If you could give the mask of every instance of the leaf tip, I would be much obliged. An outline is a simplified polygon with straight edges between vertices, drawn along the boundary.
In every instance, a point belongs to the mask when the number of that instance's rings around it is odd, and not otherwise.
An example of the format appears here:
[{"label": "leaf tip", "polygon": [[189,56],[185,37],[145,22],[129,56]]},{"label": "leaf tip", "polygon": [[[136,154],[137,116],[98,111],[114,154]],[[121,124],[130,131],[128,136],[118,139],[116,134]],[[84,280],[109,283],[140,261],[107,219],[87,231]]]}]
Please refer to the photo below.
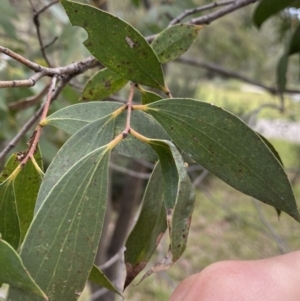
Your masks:
[{"label": "leaf tip", "polygon": [[[137,263],[133,266],[132,264],[128,262],[125,264],[126,268],[126,278],[124,286],[124,291],[125,289],[145,267],[147,264],[147,262],[145,261]],[[141,282],[140,280],[139,284]]]}]

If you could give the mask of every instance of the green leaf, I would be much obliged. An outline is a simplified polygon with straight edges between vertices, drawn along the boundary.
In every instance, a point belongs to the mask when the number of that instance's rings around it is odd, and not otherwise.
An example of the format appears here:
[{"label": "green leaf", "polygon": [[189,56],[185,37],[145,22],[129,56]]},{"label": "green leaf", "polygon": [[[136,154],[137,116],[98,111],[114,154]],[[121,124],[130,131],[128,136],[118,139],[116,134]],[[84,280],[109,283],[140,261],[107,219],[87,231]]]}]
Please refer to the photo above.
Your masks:
[{"label": "green leaf", "polygon": [[113,71],[122,77],[137,83],[159,89],[168,92],[164,82],[164,78],[161,66],[157,57],[151,47],[141,34],[130,25],[124,21],[115,16],[91,6],[74,2],[63,0],[62,3],[73,25],[77,25],[82,27],[87,31],[89,38],[84,44],[92,54],[97,59],[105,66]]},{"label": "green leaf", "polygon": [[180,258],[186,247],[187,240],[195,199],[195,195],[193,187],[188,176],[184,162],[180,154],[172,142],[160,140],[151,140],[146,138],[144,141],[150,144],[158,154],[161,165],[164,183],[164,199],[167,216],[167,222],[170,238],[170,243],[169,250],[166,256],[144,275],[141,281],[153,273],[167,269],[172,266],[172,264]]},{"label": "green leaf", "polygon": [[276,70],[277,76],[276,81],[277,79],[277,86],[280,93],[283,93],[285,90],[286,84],[287,82],[286,75],[288,68],[288,55],[287,55],[284,53],[278,61]]},{"label": "green leaf", "polygon": [[[20,224],[21,235],[20,239],[22,243],[32,220],[34,214],[34,210],[36,201],[38,194],[39,188],[41,184],[42,180],[41,175],[36,169],[31,160],[29,160],[24,167],[23,167],[14,181],[14,189],[17,207],[19,220]],[[41,155],[39,147],[34,157],[39,166],[42,168],[43,164]]]},{"label": "green leaf", "polygon": [[154,40],[151,45],[158,58],[161,63],[166,63],[174,60],[186,52],[193,43],[197,37],[198,33],[202,26],[191,25],[185,24],[178,24],[173,26],[166,29],[157,36]]},{"label": "green leaf", "polygon": [[0,175],[0,183],[2,183],[7,180],[7,179],[13,172],[18,166],[20,162],[17,159],[17,154],[13,153],[15,154],[12,154],[6,163]]},{"label": "green leaf", "polygon": [[[131,135],[124,139],[116,146],[115,151],[120,154],[125,156],[130,157],[151,161],[157,161],[158,158],[155,152],[149,145],[142,142]],[[153,117],[148,115],[143,112],[133,110],[131,117],[131,127],[139,131],[143,135],[147,135],[147,137],[158,139],[169,139],[169,137],[164,130],[160,125]],[[115,134],[122,132],[125,126],[126,120],[126,111],[117,117],[116,121],[115,130]]]},{"label": "green leaf", "polygon": [[294,55],[292,54],[299,53],[300,51],[300,25],[298,25],[293,32],[291,38],[289,42],[288,49],[288,51],[287,51],[289,55]]},{"label": "green leaf", "polygon": [[162,97],[154,92],[148,91],[140,87],[139,88],[139,89],[142,95],[142,104],[146,105],[151,103],[162,99]]},{"label": "green leaf", "polygon": [[286,46],[285,52],[283,54],[278,61],[277,66],[277,85],[280,93],[284,93],[287,82],[287,80],[286,75],[288,70],[288,66],[289,56],[300,52],[300,26],[299,24],[293,32]]},{"label": "green leaf", "polygon": [[[51,300],[77,300],[79,294],[83,289],[86,281],[92,268],[100,237],[105,213],[108,189],[108,170],[110,151],[109,146],[103,146],[88,154],[82,158],[59,179],[48,193],[33,221],[24,241],[20,254],[24,264],[37,283],[45,292]],[[13,288],[10,292],[9,299],[16,301],[37,300],[32,294]]]},{"label": "green leaf", "polygon": [[195,196],[194,190],[188,175],[182,156],[172,142],[160,140],[149,140],[149,144],[153,147],[159,156],[164,182],[164,200],[167,213],[167,219],[170,236],[170,250],[172,257],[172,262],[178,260],[183,253],[186,247],[187,238],[193,210],[194,206]]},{"label": "green leaf", "polygon": [[220,108],[210,104],[191,99],[165,99],[145,106],[146,110],[150,114],[161,124],[172,140],[179,147],[189,156],[206,169],[210,171],[228,184],[240,191],[287,213],[298,221],[300,220],[299,214],[291,186],[285,173],[281,165],[258,135],[242,121],[232,114]]},{"label": "green leaf", "polygon": [[[88,103],[85,103],[73,105],[58,111],[51,115],[45,120],[45,124],[52,125],[65,131],[70,134],[73,134],[89,123],[109,114],[122,107],[122,105],[114,102],[92,102]],[[114,150],[118,153],[125,156],[137,158],[152,161],[156,161],[158,157],[150,146],[129,135],[129,136],[118,144]],[[138,129],[141,134],[146,135],[152,138],[161,139],[168,139],[169,137],[157,121],[151,116],[140,111],[132,111],[131,125],[134,129]],[[115,136],[124,130],[126,122],[126,110],[116,118],[115,131]]]},{"label": "green leaf", "polygon": [[13,182],[7,180],[0,185],[0,231],[2,238],[10,244],[14,249],[18,248],[20,241],[20,227],[14,191]]},{"label": "green leaf", "polygon": [[57,111],[51,115],[46,118],[43,122],[44,125],[51,125],[63,130],[69,134],[73,134],[91,122],[97,120],[110,114],[125,105],[119,103],[106,101],[104,102],[94,102],[82,103],[69,106]]},{"label": "green leaf", "polygon": [[128,238],[126,243],[125,262],[127,273],[125,284],[125,289],[146,265],[156,249],[167,227],[166,220],[166,212],[164,204],[164,187],[162,174],[159,162],[155,167],[149,180],[144,194],[142,208],[138,220]]},{"label": "green leaf", "polygon": [[123,295],[115,288],[115,287],[111,282],[105,275],[97,266],[93,265],[92,269],[90,272],[88,280],[101,287],[103,287],[121,296]]},{"label": "green leaf", "polygon": [[73,167],[82,157],[98,148],[107,144],[113,139],[115,118],[111,115],[108,115],[100,119],[87,124],[87,125],[73,135],[63,146],[58,152],[48,168],[41,186],[36,204],[35,213],[37,212],[52,189],[63,175]]},{"label": "green leaf", "polygon": [[253,21],[255,25],[259,28],[266,20],[279,12],[284,9],[288,7],[299,4],[299,0],[263,0],[258,3],[258,4],[254,12],[253,17]]},{"label": "green leaf", "polygon": [[284,167],[283,162],[279,154],[275,148],[270,142],[270,141],[263,136],[257,132],[256,132],[257,134],[261,139],[267,146],[273,154],[281,164]]},{"label": "green leaf", "polygon": [[119,75],[107,68],[101,70],[90,79],[88,81],[85,86],[81,99],[84,100],[99,100],[107,97],[118,91],[125,86],[128,80],[121,77]]},{"label": "green leaf", "polygon": [[0,274],[0,283],[4,283],[8,284],[12,287],[20,288],[20,291],[25,290],[31,291],[33,293],[39,296],[42,296],[45,300],[49,300],[45,294],[39,287],[32,278],[28,272],[23,264],[21,259],[14,249],[6,242],[0,238],[0,267],[1,265]]}]

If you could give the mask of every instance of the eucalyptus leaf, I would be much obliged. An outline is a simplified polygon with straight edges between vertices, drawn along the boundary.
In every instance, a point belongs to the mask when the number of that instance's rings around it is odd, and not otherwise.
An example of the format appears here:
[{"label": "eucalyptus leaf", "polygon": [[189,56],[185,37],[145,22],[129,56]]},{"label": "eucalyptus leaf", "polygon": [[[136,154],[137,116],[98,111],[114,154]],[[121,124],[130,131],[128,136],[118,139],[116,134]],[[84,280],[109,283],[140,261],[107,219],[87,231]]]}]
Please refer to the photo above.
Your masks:
[{"label": "eucalyptus leaf", "polygon": [[170,238],[170,244],[168,253],[164,258],[153,266],[143,277],[141,281],[153,273],[168,269],[182,255],[186,247],[187,240],[195,199],[195,193],[187,172],[184,162],[179,152],[172,142],[165,140],[156,140],[147,138],[134,131],[130,131],[133,135],[152,146],[158,154],[162,171],[164,186],[164,201],[167,214],[167,222]]},{"label": "eucalyptus leaf", "polygon": [[280,93],[283,93],[286,87],[287,80],[286,76],[288,68],[288,61],[289,59],[287,54],[285,52],[279,59],[277,63],[276,73],[277,77],[276,78],[277,82],[277,86],[279,90]]},{"label": "eucalyptus leaf", "polygon": [[[97,149],[83,157],[64,174],[59,179],[49,192],[34,219],[24,241],[20,254],[24,264],[32,276],[51,300],[77,300],[78,296],[82,291],[93,265],[102,229],[106,205],[108,189],[108,170],[110,150],[106,145]],[[9,295],[9,300],[19,301],[27,301],[40,300],[32,294],[13,287]]]},{"label": "eucalyptus leaf", "polygon": [[253,21],[256,26],[259,27],[269,18],[276,14],[282,10],[288,7],[292,7],[294,3],[295,4],[299,4],[299,0],[262,0],[257,5],[253,15]]},{"label": "eucalyptus leaf", "polygon": [[45,174],[44,180],[39,191],[38,198],[36,204],[35,213],[39,210],[47,196],[52,189],[63,175],[65,173],[73,167],[82,157],[98,148],[107,144],[113,139],[115,118],[111,115],[108,115],[98,120],[89,123],[80,130],[75,133],[63,146],[58,152],[48,168]]},{"label": "eucalyptus leaf", "polygon": [[[158,159],[157,155],[153,149],[149,145],[142,142],[131,135],[130,135],[125,139],[124,139],[116,146],[115,151],[120,154],[125,156],[130,157],[151,161],[157,161]],[[131,117],[131,127],[139,131],[143,135],[147,135],[147,137],[158,139],[169,139],[169,137],[164,130],[156,120],[151,116],[143,112],[133,110]],[[117,117],[116,121],[115,130],[115,135],[123,131],[125,127],[126,119],[126,111]]]},{"label": "eucalyptus leaf", "polygon": [[[22,243],[32,220],[34,214],[34,210],[36,201],[38,194],[39,189],[42,181],[42,176],[36,169],[34,165],[30,159],[24,167],[23,167],[14,181],[14,189],[16,201],[19,220],[20,226],[21,235],[20,239]],[[42,170],[43,166],[42,159],[40,149],[38,148],[34,156],[35,160]]]},{"label": "eucalyptus leaf", "polygon": [[285,51],[279,59],[277,65],[276,74],[277,72],[277,85],[280,93],[283,93],[285,90],[287,82],[287,78],[286,77],[288,69],[289,56],[300,52],[300,25],[298,25],[291,35],[291,36],[288,42],[285,47]]},{"label": "eucalyptus leaf", "polygon": [[[89,123],[109,114],[122,107],[122,105],[114,102],[89,102],[87,103],[77,104],[60,110],[51,115],[45,120],[45,124],[52,125],[65,131],[70,134],[73,134]],[[122,155],[151,161],[156,161],[158,158],[154,150],[148,145],[129,135],[126,139],[122,140],[113,150]],[[140,111],[133,111],[131,118],[131,126],[135,129],[139,130],[140,134],[146,135],[151,138],[162,139],[169,139],[169,137],[157,121],[150,115]],[[116,118],[114,133],[115,136],[124,130],[126,122],[127,111],[125,111]]]},{"label": "eucalyptus leaf", "polygon": [[161,63],[166,63],[174,60],[180,56],[188,50],[193,43],[197,37],[198,33],[202,26],[191,25],[185,24],[179,24],[169,27],[159,34],[154,40],[151,45]]},{"label": "eucalyptus leaf", "polygon": [[89,123],[96,120],[100,119],[112,113],[123,106],[122,104],[114,102],[104,101],[106,102],[90,102],[77,104],[69,106],[57,111],[48,117],[43,121],[44,125],[51,125],[63,130],[67,133],[72,135]]},{"label": "eucalyptus leaf", "polygon": [[194,190],[187,172],[185,164],[181,155],[172,142],[165,140],[154,140],[150,139],[149,143],[155,150],[159,156],[164,183],[164,198],[167,215],[167,219],[170,236],[170,251],[172,255],[172,262],[178,260],[185,250],[195,199],[195,195]]},{"label": "eucalyptus leaf", "polygon": [[90,272],[88,280],[101,287],[103,287],[121,296],[123,295],[115,288],[115,287],[111,282],[105,275],[97,266],[93,265],[92,269]]},{"label": "eucalyptus leaf", "polygon": [[92,54],[97,59],[105,66],[113,71],[122,77],[137,83],[163,90],[167,93],[168,91],[165,85],[162,69],[158,59],[151,47],[141,34],[133,27],[124,21],[106,12],[88,5],[62,0],[62,3],[73,25],[77,25],[82,27],[87,31],[89,38],[84,44]]},{"label": "eucalyptus leaf", "polygon": [[12,154],[6,163],[0,175],[0,184],[7,180],[7,179],[13,172],[18,166],[20,162],[17,159],[17,154],[13,153],[15,154]]},{"label": "eucalyptus leaf", "polygon": [[266,138],[262,135],[257,132],[256,132],[257,134],[267,146],[273,154],[281,164],[284,167],[283,162],[279,154],[275,148],[267,138]]},{"label": "eucalyptus leaf", "polygon": [[138,219],[126,242],[125,262],[127,274],[125,285],[126,288],[146,265],[156,249],[167,227],[166,218],[166,212],[164,202],[164,184],[160,164],[157,163],[148,182],[147,187],[144,194],[141,211]]},{"label": "eucalyptus leaf", "polygon": [[89,79],[84,88],[81,99],[84,100],[99,100],[107,97],[118,91],[125,86],[128,80],[121,77],[119,75],[107,68],[101,70],[90,79]]},{"label": "eucalyptus leaf", "polygon": [[151,91],[148,91],[143,89],[141,92],[142,94],[142,104],[149,104],[156,101],[163,99],[161,96]]},{"label": "eucalyptus leaf", "polygon": [[145,110],[159,122],[174,142],[189,156],[202,166],[236,189],[261,201],[287,213],[299,222],[299,214],[291,186],[281,164],[257,134],[241,120],[233,114],[211,104],[191,99],[166,99],[144,106]]},{"label": "eucalyptus leaf", "polygon": [[35,294],[44,298],[42,299],[49,300],[45,294],[39,287],[32,278],[23,264],[21,259],[15,250],[6,242],[0,238],[0,283],[4,283],[8,284],[12,287],[16,287],[22,291],[26,291],[26,290],[30,291]]},{"label": "eucalyptus leaf", "polygon": [[0,184],[0,233],[3,239],[9,243],[14,249],[18,248],[20,241],[20,224],[18,215],[16,202],[14,190],[13,182],[8,179],[8,180]]}]

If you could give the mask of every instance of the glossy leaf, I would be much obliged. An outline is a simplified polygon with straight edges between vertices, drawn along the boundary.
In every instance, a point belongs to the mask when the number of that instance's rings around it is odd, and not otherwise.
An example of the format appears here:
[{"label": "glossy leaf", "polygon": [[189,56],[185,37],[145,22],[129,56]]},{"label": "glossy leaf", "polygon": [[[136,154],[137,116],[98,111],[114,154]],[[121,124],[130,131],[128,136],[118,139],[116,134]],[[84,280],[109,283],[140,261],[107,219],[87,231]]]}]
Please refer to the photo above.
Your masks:
[{"label": "glossy leaf", "polygon": [[113,139],[115,118],[110,115],[106,116],[93,122],[89,123],[84,127],[73,135],[63,146],[58,152],[48,168],[39,192],[35,210],[36,213],[52,189],[63,175],[68,171],[84,156],[98,148],[107,144]]},{"label": "glossy leaf", "polygon": [[167,92],[164,81],[162,69],[158,59],[151,47],[141,34],[137,31],[129,24],[113,15],[88,5],[62,0],[62,3],[69,17],[72,24],[83,27],[87,32],[89,36],[88,40],[84,43],[90,52],[104,65],[122,77],[137,83],[160,89]]},{"label": "glossy leaf", "polygon": [[153,171],[146,188],[143,199],[142,208],[138,219],[126,242],[125,262],[127,273],[125,284],[126,288],[146,265],[156,249],[167,227],[166,220],[166,212],[164,202],[164,184],[160,164],[158,163]]},{"label": "glossy leaf", "polygon": [[288,7],[292,7],[293,5],[298,3],[299,5],[299,0],[263,0],[258,3],[258,4],[254,12],[253,18],[254,24],[258,27],[259,27],[269,18],[278,13],[282,10]]},{"label": "glossy leaf", "polygon": [[14,249],[18,248],[20,241],[20,226],[15,197],[13,182],[7,180],[0,185],[0,231],[2,238],[10,244]]},{"label": "glossy leaf", "polygon": [[105,275],[97,266],[93,265],[92,269],[89,275],[89,281],[94,282],[92,283],[99,285],[97,286],[103,287],[121,296],[122,296],[120,293],[111,282]]},{"label": "glossy leaf", "polygon": [[90,79],[89,79],[84,88],[81,99],[84,100],[99,100],[107,97],[118,91],[125,86],[128,80],[121,77],[119,75],[107,68],[101,70]]},{"label": "glossy leaf", "polygon": [[[82,158],[65,173],[59,179],[48,193],[33,221],[24,241],[20,254],[24,264],[32,276],[51,300],[77,300],[78,296],[83,289],[86,281],[92,268],[100,237],[105,213],[108,189],[108,170],[110,150],[107,146],[102,146]],[[30,293],[26,293],[13,287],[9,295],[10,300],[19,301],[28,301],[39,300]]]},{"label": "glossy leaf", "polygon": [[4,283],[8,284],[12,287],[19,288],[22,292],[27,290],[42,297],[46,300],[49,300],[45,294],[39,287],[32,278],[28,272],[23,264],[21,259],[15,250],[6,242],[0,238],[0,283]]},{"label": "glossy leaf", "polygon": [[71,135],[75,133],[86,125],[91,122],[99,119],[108,115],[112,113],[123,106],[122,104],[114,102],[104,101],[106,102],[94,102],[82,103],[69,106],[57,111],[48,117],[43,121],[43,125],[51,125],[61,129]]},{"label": "glossy leaf", "polygon": [[[22,243],[32,220],[34,214],[34,210],[36,201],[38,194],[39,189],[42,181],[42,177],[40,173],[36,169],[31,160],[29,160],[19,173],[14,182],[14,188],[17,207],[19,220],[20,224],[21,235],[20,239]],[[43,166],[40,150],[38,149],[34,157],[39,166],[40,166],[42,170]]]},{"label": "glossy leaf", "polygon": [[228,184],[240,191],[287,213],[298,221],[300,220],[295,200],[291,186],[285,173],[281,165],[269,149],[263,142],[259,136],[240,119],[228,112],[211,104],[191,99],[167,99],[145,106],[146,111],[153,116],[163,127],[169,135],[174,143],[180,147],[185,153],[206,169],[210,171]]},{"label": "glossy leaf", "polygon": [[191,25],[185,24],[180,24],[169,27],[159,34],[154,40],[151,45],[161,63],[166,63],[174,60],[180,56],[188,50],[193,43],[197,37],[198,33],[202,26]]}]

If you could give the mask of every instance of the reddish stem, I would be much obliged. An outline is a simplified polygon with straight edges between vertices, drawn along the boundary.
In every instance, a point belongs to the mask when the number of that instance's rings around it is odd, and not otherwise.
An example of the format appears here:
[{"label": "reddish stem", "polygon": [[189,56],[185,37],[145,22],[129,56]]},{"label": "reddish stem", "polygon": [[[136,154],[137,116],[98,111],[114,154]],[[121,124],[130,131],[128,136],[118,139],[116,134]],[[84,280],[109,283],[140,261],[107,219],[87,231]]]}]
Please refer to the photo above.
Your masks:
[{"label": "reddish stem", "polygon": [[[38,124],[30,139],[28,143],[29,145],[28,149],[24,155],[21,162],[21,166],[24,166],[31,157],[33,157],[36,151],[37,145],[39,141],[41,135],[42,127],[40,124]],[[52,79],[50,87],[48,91],[46,102],[44,106],[43,111],[41,117],[41,121],[47,117],[47,115],[51,101],[53,93],[55,90],[57,79],[55,75]]]}]

